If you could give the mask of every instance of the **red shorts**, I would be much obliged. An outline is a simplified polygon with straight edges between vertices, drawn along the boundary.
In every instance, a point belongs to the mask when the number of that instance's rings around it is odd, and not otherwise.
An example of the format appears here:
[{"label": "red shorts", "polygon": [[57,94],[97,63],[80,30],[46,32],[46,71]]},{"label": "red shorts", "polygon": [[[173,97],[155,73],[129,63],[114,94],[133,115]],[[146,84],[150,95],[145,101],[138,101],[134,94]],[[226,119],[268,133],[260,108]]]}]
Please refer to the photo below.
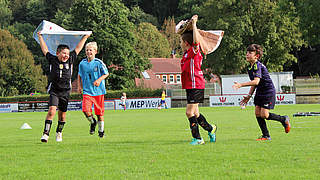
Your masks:
[{"label": "red shorts", "polygon": [[84,94],[83,96],[82,107],[82,111],[85,112],[92,112],[92,104],[94,104],[94,109],[95,115],[99,115],[102,116],[104,115],[104,95],[94,96],[92,96]]}]

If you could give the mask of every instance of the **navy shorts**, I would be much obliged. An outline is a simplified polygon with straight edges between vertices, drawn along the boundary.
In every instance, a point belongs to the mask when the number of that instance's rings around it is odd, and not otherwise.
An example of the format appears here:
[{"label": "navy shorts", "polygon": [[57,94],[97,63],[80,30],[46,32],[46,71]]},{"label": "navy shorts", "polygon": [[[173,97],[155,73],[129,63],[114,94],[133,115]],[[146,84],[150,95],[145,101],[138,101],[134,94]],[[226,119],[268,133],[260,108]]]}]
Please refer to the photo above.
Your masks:
[{"label": "navy shorts", "polygon": [[275,105],[275,97],[276,99],[275,95],[273,96],[255,96],[254,99],[254,104],[257,106],[264,107],[262,108],[269,109],[274,109]]},{"label": "navy shorts", "polygon": [[186,89],[187,100],[187,104],[190,104],[203,103],[204,99],[204,89]]},{"label": "navy shorts", "polygon": [[59,110],[63,112],[67,112],[67,108],[69,99],[69,92],[58,92],[50,91],[49,106],[57,106]]}]

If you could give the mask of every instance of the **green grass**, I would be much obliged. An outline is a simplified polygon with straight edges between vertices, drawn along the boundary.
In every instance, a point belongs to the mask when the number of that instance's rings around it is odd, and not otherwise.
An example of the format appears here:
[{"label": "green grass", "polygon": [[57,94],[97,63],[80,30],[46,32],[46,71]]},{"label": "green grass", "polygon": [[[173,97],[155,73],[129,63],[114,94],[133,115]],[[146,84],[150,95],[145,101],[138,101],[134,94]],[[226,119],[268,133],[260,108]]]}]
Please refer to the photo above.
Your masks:
[{"label": "green grass", "polygon": [[[272,112],[283,115],[287,114],[291,116],[292,130],[286,135],[280,123],[273,121],[267,122],[272,138],[272,142],[256,142],[255,139],[260,133],[254,114],[253,106],[241,111],[239,107],[211,108],[200,108],[201,113],[206,116],[208,121],[218,125],[217,138],[217,143],[208,143],[207,132],[200,130],[206,144],[202,146],[193,146],[189,145],[191,138],[188,121],[185,116],[185,109],[181,108],[177,109],[112,111],[106,111],[105,118],[106,138],[100,140],[97,135],[89,136],[89,125],[80,111],[67,112],[67,121],[63,133],[63,142],[57,143],[55,139],[55,130],[57,123],[57,119],[54,120],[50,138],[48,143],[41,143],[40,139],[44,124],[45,113],[0,113],[0,179],[180,179],[273,179],[320,179],[320,173],[320,121],[319,117],[292,117],[292,113],[308,111],[319,111],[320,105],[290,105],[286,106],[278,106]],[[26,122],[34,129],[28,130],[22,130],[18,129]]]}]

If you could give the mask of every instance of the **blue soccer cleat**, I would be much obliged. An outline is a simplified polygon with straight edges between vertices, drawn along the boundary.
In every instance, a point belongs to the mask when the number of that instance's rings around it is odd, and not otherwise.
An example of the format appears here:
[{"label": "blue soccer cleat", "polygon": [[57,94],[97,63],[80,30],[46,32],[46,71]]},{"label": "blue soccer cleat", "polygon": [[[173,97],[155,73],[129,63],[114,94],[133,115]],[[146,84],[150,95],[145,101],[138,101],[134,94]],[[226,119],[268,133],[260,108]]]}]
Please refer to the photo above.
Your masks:
[{"label": "blue soccer cleat", "polygon": [[216,142],[216,134],[215,134],[217,130],[217,126],[215,125],[211,126],[213,127],[213,129],[210,133],[209,131],[208,134],[210,142]]},{"label": "blue soccer cleat", "polygon": [[189,144],[194,145],[204,145],[205,143],[203,139],[199,139],[193,138],[191,143]]}]

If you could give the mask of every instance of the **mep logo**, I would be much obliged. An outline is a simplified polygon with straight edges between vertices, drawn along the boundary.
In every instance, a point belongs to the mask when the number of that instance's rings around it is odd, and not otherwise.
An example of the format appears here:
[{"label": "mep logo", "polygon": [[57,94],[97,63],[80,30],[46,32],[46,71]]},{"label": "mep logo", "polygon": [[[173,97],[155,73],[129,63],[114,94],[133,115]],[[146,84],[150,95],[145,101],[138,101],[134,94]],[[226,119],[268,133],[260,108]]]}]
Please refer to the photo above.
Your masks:
[{"label": "mep logo", "polygon": [[277,96],[277,98],[278,101],[282,101],[286,98],[285,97],[284,95],[281,95]]},{"label": "mep logo", "polygon": [[227,98],[225,97],[219,97],[219,101],[223,103],[226,102]]}]

